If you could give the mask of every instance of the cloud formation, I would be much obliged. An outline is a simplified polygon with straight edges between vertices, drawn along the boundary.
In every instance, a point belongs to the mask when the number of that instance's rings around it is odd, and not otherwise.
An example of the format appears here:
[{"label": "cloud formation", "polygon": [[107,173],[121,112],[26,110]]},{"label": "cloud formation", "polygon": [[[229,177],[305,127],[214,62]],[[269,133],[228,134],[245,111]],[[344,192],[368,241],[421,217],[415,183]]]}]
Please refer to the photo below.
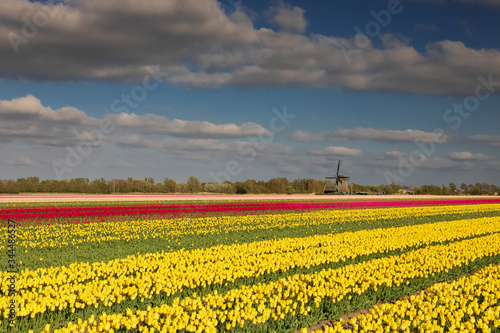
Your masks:
[{"label": "cloud formation", "polygon": [[369,140],[386,142],[390,143],[413,142],[417,141],[422,142],[436,142],[439,137],[435,133],[418,130],[409,129],[402,131],[396,130],[365,128],[348,129],[340,129],[333,131],[332,136],[333,140]]},{"label": "cloud formation", "polygon": [[494,147],[500,147],[500,135],[477,135],[469,137],[472,141],[481,142],[485,142]]},{"label": "cloud formation", "polygon": [[304,17],[305,12],[306,11],[299,7],[286,4],[282,1],[280,1],[277,6],[272,6],[269,10],[270,21],[275,24],[279,26],[282,31],[303,33],[306,30],[307,22]]},{"label": "cloud formation", "polygon": [[[134,0],[124,1],[71,0],[54,6],[26,0],[3,0],[0,15],[0,78],[48,80],[85,80],[140,81],[151,67],[159,65],[170,83],[192,88],[215,88],[223,86],[270,87],[289,85],[305,87],[323,87],[361,91],[390,91],[431,94],[472,94],[479,75],[492,74],[495,81],[500,80],[500,52],[495,49],[473,49],[461,42],[445,40],[429,43],[423,53],[416,51],[408,42],[389,35],[381,36],[383,46],[378,48],[369,43],[346,58],[346,50],[357,45],[355,36],[347,38],[317,34],[301,35],[306,26],[303,9],[281,2],[269,10],[272,21],[280,27],[279,32],[268,28],[255,28],[251,17],[240,8],[230,13],[223,12],[215,0]],[[31,29],[24,27],[26,21],[44,23]],[[498,1],[483,1],[492,4]]]},{"label": "cloud formation", "polygon": [[345,156],[360,156],[362,155],[362,151],[356,148],[351,148],[336,146],[332,146],[324,148],[318,149],[311,148],[306,151],[310,154],[317,155],[324,155]]},{"label": "cloud formation", "polygon": [[363,140],[369,140],[389,143],[420,142],[436,142],[439,137],[436,133],[410,129],[404,130],[397,130],[379,129],[358,127],[353,129],[344,129],[340,128],[331,132],[325,132],[313,133],[305,131],[297,130],[291,133],[290,137],[292,141],[304,142],[333,140],[340,141]]},{"label": "cloud formation", "polygon": [[326,140],[326,138],[327,132],[313,133],[305,131],[300,130],[296,130],[292,132],[291,132],[289,136],[292,141],[299,142],[324,141]]},{"label": "cloud formation", "polygon": [[484,155],[480,153],[475,154],[468,151],[465,151],[461,152],[448,152],[444,154],[447,157],[454,160],[489,160],[493,159],[492,157]]},{"label": "cloud formation", "polygon": [[[61,146],[72,145],[89,139],[84,133],[99,129],[99,124],[102,119],[88,116],[85,112],[69,106],[54,110],[50,107],[42,105],[41,101],[33,95],[8,100],[0,100],[0,142],[11,142],[16,141],[36,147],[49,146]],[[205,121],[189,121],[177,119],[169,119],[163,116],[149,114],[141,115],[121,113],[104,115],[113,125],[116,129],[104,138],[105,142],[119,142],[130,145],[147,145],[150,139],[139,134],[147,135],[149,137],[160,135],[181,138],[192,139],[191,144],[201,142],[194,139],[243,138],[268,134],[266,129],[256,123],[230,124],[216,124]],[[192,146],[184,142],[186,150]],[[122,138],[127,132],[127,139]]]}]

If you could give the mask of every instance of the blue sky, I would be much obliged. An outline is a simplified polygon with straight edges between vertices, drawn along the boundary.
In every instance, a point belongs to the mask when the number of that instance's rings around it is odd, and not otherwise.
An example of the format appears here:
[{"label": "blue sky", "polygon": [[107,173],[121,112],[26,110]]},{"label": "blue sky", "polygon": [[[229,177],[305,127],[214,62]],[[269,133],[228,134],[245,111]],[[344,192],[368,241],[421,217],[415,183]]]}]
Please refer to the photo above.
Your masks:
[{"label": "blue sky", "polygon": [[339,159],[343,161],[343,171],[354,183],[376,185],[394,182],[408,185],[488,182],[499,184],[500,158],[500,112],[500,41],[496,35],[500,25],[500,0],[384,1],[314,1],[152,0],[104,1],[90,0],[44,1],[4,0],[0,12],[0,179],[37,176],[43,179],[152,177],[158,182],[167,177],[183,182],[193,174],[203,182],[228,180],[267,179],[276,177],[321,179],[333,172]]}]

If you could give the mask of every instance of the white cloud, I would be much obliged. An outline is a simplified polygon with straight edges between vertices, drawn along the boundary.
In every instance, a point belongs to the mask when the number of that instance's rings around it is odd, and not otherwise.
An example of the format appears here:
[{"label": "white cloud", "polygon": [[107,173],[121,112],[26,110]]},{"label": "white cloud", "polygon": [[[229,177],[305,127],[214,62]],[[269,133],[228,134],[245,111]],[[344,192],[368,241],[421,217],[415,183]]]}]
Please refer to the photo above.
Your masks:
[{"label": "white cloud", "polygon": [[301,142],[322,141],[325,141],[327,132],[313,133],[305,131],[299,130],[295,130],[297,131],[293,131],[290,135],[290,138],[292,141]]},{"label": "white cloud", "polygon": [[339,128],[331,132],[321,132],[315,133],[299,130],[294,131],[290,135],[290,139],[293,141],[301,141],[305,142],[335,140],[340,141],[363,140],[382,141],[380,142],[396,143],[413,142],[417,141],[426,143],[431,142],[436,142],[440,141],[440,135],[435,133],[412,129],[402,130],[397,130],[379,129],[358,127],[353,129],[345,129]]},{"label": "white cloud", "polygon": [[402,168],[405,173],[408,169],[408,165],[412,166],[415,170],[435,170],[436,172],[459,171],[469,171],[473,170],[480,171],[490,171],[495,169],[499,162],[495,161],[493,157],[487,156],[480,153],[475,154],[468,152],[447,152],[443,154],[444,158],[440,157],[429,157],[422,155],[422,161],[418,166],[412,165],[409,161],[409,156],[407,153],[398,151],[390,151],[382,153],[366,156],[362,162],[366,166],[384,167],[386,171],[392,170],[397,172],[398,168]]},{"label": "white cloud", "polygon": [[177,151],[198,151],[221,150],[229,150],[229,145],[218,140],[210,139],[187,139],[169,138],[165,139],[157,138],[152,138],[144,135],[134,134],[135,135],[120,136],[113,140],[117,146],[128,148],[153,148],[176,152]]},{"label": "white cloud", "polygon": [[72,107],[64,107],[57,110],[54,110],[49,107],[44,107],[41,103],[41,101],[34,96],[30,94],[24,97],[16,98],[9,100],[0,100],[0,116],[4,121],[13,120],[34,120],[46,122],[56,122],[62,124],[96,125],[98,123],[93,119],[89,118],[84,112]]},{"label": "white cloud", "polygon": [[366,140],[381,141],[390,143],[413,142],[417,141],[424,142],[438,142],[440,138],[440,135],[430,132],[426,132],[418,130],[408,129],[403,131],[399,130],[394,130],[382,129],[382,130],[371,128],[363,128],[359,127],[354,129],[338,129],[332,132],[331,137],[335,140],[343,140],[347,141],[352,140]]},{"label": "white cloud", "polygon": [[[101,119],[88,116],[85,112],[69,106],[56,109],[42,105],[41,101],[32,95],[8,100],[0,100],[0,141],[5,143],[16,141],[36,147],[59,146],[75,145],[79,142],[89,140],[85,133],[100,130],[99,123]],[[106,116],[114,125],[116,129],[111,133],[102,135],[101,143],[110,142],[121,142],[129,145],[148,146],[154,144],[151,138],[143,137],[138,135],[160,135],[191,139],[242,138],[268,134],[267,130],[255,123],[231,124],[216,124],[206,121],[189,121],[178,119],[169,119],[165,117],[151,114],[140,115],[120,113],[122,114],[110,114]],[[127,133],[128,139],[123,139],[124,133]],[[185,141],[192,144],[199,141]]]},{"label": "white cloud", "polygon": [[121,113],[116,115],[110,115],[109,118],[114,122],[116,126],[125,129],[150,134],[159,134],[179,137],[198,138],[238,138],[251,136],[264,135],[269,134],[262,126],[255,123],[244,123],[240,125],[232,124],[214,124],[207,121],[189,121],[177,119],[172,120],[164,117],[152,114],[141,115]]},{"label": "white cloud", "polygon": [[484,155],[480,153],[478,153],[474,154],[468,151],[464,151],[462,152],[448,152],[444,154],[447,157],[454,160],[487,160],[492,159],[492,157]]},{"label": "white cloud", "polygon": [[477,135],[469,137],[471,140],[481,142],[485,142],[494,147],[500,147],[500,135]]},{"label": "white cloud", "polygon": [[297,32],[302,33],[306,30],[307,22],[304,17],[305,10],[301,8],[296,6],[292,6],[283,2],[284,1],[279,1],[278,5],[270,8],[269,13],[271,22],[279,26],[283,30],[289,32]]},{"label": "white cloud", "polygon": [[317,155],[325,155],[346,156],[358,156],[362,155],[362,151],[356,148],[350,148],[344,147],[332,146],[330,147],[329,147],[318,149],[311,148],[306,151],[310,154]]}]

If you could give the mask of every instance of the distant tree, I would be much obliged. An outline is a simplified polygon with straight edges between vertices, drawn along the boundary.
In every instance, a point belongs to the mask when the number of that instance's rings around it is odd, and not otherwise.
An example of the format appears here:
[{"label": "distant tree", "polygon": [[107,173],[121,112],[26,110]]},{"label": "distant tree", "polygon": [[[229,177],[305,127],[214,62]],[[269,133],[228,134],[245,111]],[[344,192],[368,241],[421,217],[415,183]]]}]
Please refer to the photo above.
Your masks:
[{"label": "distant tree", "polygon": [[442,184],[441,193],[439,193],[443,195],[447,195],[451,194],[451,189],[444,184]]},{"label": "distant tree", "polygon": [[465,191],[469,194],[473,194],[472,193],[474,189],[474,186],[472,184],[468,184],[467,186],[467,190]]},{"label": "distant tree", "polygon": [[393,194],[395,193],[397,189],[393,189],[395,188],[391,185],[386,185],[385,187],[384,185],[384,190],[383,190],[385,193],[391,195],[389,194]]},{"label": "distant tree", "polygon": [[32,187],[35,192],[39,192],[39,187],[40,179],[37,177],[27,177],[28,182],[32,185]]},{"label": "distant tree", "polygon": [[116,186],[117,180],[115,179],[111,179],[113,180],[108,181],[108,189],[110,193],[116,193]]},{"label": "distant tree", "polygon": [[249,189],[253,187],[247,186],[246,182],[236,182],[234,185],[236,190],[235,193],[238,194],[246,194],[251,193]]},{"label": "distant tree", "polygon": [[152,184],[149,180],[144,182],[144,192],[149,193],[151,193],[155,191],[155,186],[153,182]]},{"label": "distant tree", "polygon": [[491,194],[491,186],[486,182],[485,181],[482,185],[482,190],[483,194]]},{"label": "distant tree", "polygon": [[469,185],[473,187],[472,188],[470,191],[470,194],[475,195],[481,195],[483,194],[482,185],[481,183],[477,183],[473,186],[471,185]]},{"label": "distant tree", "polygon": [[492,194],[496,195],[500,194],[500,188],[496,185],[491,185],[491,190]]},{"label": "distant tree", "polygon": [[250,179],[251,180],[246,180],[243,182],[243,186],[245,189],[247,194],[248,193],[258,193],[258,187],[259,187],[256,181],[256,180]]},{"label": "distant tree", "polygon": [[115,180],[115,191],[119,193],[128,193],[132,192],[133,182],[130,177],[129,179],[125,180],[119,179]]},{"label": "distant tree", "polygon": [[308,185],[308,179],[297,179],[290,183],[292,186],[294,190],[294,193],[308,193],[307,189]]},{"label": "distant tree", "polygon": [[223,183],[207,183],[203,185],[203,191],[206,192],[216,193],[233,194],[236,192],[236,188],[230,183],[225,183],[227,182]]},{"label": "distant tree", "polygon": [[442,187],[440,187],[436,185],[430,184],[432,185],[429,185],[430,190],[430,194],[437,195],[443,194],[442,193]]},{"label": "distant tree", "polygon": [[167,178],[165,178],[164,181],[164,188],[166,193],[173,193],[177,191],[177,184],[175,180]]},{"label": "distant tree", "polygon": [[185,193],[189,192],[187,184],[183,182],[182,183],[178,183],[176,188],[176,192]]},{"label": "distant tree", "polygon": [[20,192],[31,192],[29,193],[35,192],[39,192],[40,185],[40,181],[38,177],[29,177],[25,178],[20,178],[16,180],[16,182]]},{"label": "distant tree", "polygon": [[219,183],[206,183],[202,185],[203,189],[203,192],[209,192],[216,193],[218,192],[218,188],[217,184]]},{"label": "distant tree", "polygon": [[103,194],[110,193],[110,192],[107,181],[103,178],[102,178],[92,181],[91,185],[92,193],[96,193]]},{"label": "distant tree", "polygon": [[140,180],[134,179],[132,179],[131,184],[131,192],[142,192],[144,191],[143,184],[144,182]]},{"label": "distant tree", "polygon": [[7,180],[3,181],[4,185],[4,189],[5,193],[13,194],[17,194],[20,193],[20,188],[19,184],[15,181],[11,180]]},{"label": "distant tree", "polygon": [[92,193],[92,189],[89,178],[74,178],[69,180],[69,181],[66,185],[61,187],[62,191],[69,193]]},{"label": "distant tree", "polygon": [[25,178],[18,178],[16,181],[16,187],[17,187],[19,192],[34,192],[30,189],[30,185],[28,182]]},{"label": "distant tree", "polygon": [[221,191],[220,193],[230,194],[234,194],[236,193],[236,189],[234,185],[233,184],[228,182],[225,182],[221,184]]},{"label": "distant tree", "polygon": [[193,176],[190,176],[188,179],[187,184],[187,188],[188,192],[195,193],[199,192],[203,189],[202,188],[201,184],[198,178]]},{"label": "distant tree", "polygon": [[[91,181],[87,178],[78,178],[58,180],[46,180],[40,181],[38,177],[19,178],[15,180],[0,180],[0,193],[42,192],[51,193],[129,193],[133,192],[154,193],[172,193],[177,191],[184,193],[190,192],[195,193],[202,190],[214,193],[237,194],[255,193],[259,194],[278,193],[311,193],[322,194],[325,184],[333,184],[329,181],[312,179],[297,179],[291,182],[284,177],[273,178],[268,181],[258,181],[251,179],[241,182],[232,183],[228,181],[221,183],[211,183],[201,184],[197,177],[191,176],[186,183],[177,184],[173,179],[165,178],[162,183],[155,183],[153,177],[146,177],[142,180],[130,177],[126,179],[113,179],[109,181],[102,178]],[[452,194],[457,193],[457,185],[453,183],[447,185],[437,186],[432,184],[419,187],[402,185],[398,185],[393,182],[389,185],[371,186],[352,183],[354,192],[360,191],[391,194],[405,190],[410,190],[417,194]],[[464,183],[459,188],[468,194],[477,195],[487,195],[499,194],[500,189],[497,185],[477,182],[473,185]]]},{"label": "distant tree", "polygon": [[271,193],[277,193],[281,194],[286,192],[286,189],[289,183],[289,181],[284,177],[277,177],[279,178],[274,178],[269,180],[266,187],[268,188]]},{"label": "distant tree", "polygon": [[402,189],[402,187],[396,184],[395,181],[392,181],[391,186],[394,190],[395,191],[399,190],[401,187]]}]

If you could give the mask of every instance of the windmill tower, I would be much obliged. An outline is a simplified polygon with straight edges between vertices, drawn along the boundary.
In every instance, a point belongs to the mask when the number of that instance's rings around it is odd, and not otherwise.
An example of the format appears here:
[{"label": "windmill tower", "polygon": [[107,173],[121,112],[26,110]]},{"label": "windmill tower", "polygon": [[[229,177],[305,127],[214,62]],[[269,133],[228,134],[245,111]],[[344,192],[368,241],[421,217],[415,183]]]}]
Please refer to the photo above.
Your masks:
[{"label": "windmill tower", "polygon": [[335,185],[325,185],[324,192],[324,194],[335,193],[335,192],[340,193],[347,193],[349,192],[348,181],[350,177],[340,175],[341,164],[341,160],[339,160],[336,176],[326,176],[326,179],[335,179]]}]

